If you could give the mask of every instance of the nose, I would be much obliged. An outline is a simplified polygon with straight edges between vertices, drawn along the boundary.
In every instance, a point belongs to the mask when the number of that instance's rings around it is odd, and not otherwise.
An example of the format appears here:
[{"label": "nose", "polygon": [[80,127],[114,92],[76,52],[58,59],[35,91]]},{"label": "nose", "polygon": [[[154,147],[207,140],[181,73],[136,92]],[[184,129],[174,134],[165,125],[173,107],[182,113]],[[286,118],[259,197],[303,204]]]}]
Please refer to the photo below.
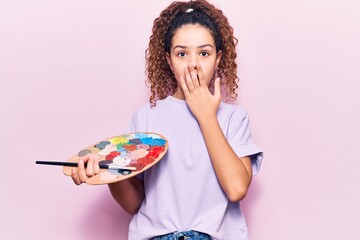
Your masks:
[{"label": "nose", "polygon": [[198,58],[197,54],[191,54],[189,59],[188,64],[191,64],[194,68],[198,62]]}]

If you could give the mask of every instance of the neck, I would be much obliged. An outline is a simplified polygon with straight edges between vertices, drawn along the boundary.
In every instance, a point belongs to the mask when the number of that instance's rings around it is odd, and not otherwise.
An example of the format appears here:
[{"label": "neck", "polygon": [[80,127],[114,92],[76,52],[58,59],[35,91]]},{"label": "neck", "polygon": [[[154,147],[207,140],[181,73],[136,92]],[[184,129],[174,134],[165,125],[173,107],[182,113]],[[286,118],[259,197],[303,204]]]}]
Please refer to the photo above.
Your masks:
[{"label": "neck", "polygon": [[173,95],[173,97],[174,97],[181,100],[185,100],[185,96],[182,89],[181,89],[179,86]]}]

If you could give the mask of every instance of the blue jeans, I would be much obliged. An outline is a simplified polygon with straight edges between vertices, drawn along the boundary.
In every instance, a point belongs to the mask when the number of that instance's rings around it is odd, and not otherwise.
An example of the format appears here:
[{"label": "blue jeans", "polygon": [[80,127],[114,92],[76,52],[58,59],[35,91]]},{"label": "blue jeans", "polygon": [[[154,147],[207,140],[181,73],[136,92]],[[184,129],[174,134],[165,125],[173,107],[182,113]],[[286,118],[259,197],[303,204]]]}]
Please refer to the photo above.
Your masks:
[{"label": "blue jeans", "polygon": [[211,237],[207,234],[190,230],[191,231],[177,232],[176,232],[151,238],[151,240],[211,240]]}]

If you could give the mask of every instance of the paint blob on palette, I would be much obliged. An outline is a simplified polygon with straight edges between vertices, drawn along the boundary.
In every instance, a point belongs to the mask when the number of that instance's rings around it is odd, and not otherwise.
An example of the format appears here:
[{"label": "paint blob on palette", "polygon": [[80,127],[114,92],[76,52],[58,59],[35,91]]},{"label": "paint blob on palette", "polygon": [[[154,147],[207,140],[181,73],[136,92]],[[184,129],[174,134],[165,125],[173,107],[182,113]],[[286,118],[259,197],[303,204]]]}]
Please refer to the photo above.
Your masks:
[{"label": "paint blob on palette", "polygon": [[[94,185],[111,183],[123,180],[139,174],[156,164],[166,154],[168,147],[168,142],[166,138],[160,134],[149,132],[138,132],[136,133],[129,133],[103,140],[88,147],[80,151],[76,154],[69,158],[68,162],[78,162],[79,159],[89,154],[98,154],[101,158],[100,162],[108,165],[110,169],[101,169],[100,173],[88,179],[86,183]],[[64,167],[64,175],[71,176],[71,167]]]}]

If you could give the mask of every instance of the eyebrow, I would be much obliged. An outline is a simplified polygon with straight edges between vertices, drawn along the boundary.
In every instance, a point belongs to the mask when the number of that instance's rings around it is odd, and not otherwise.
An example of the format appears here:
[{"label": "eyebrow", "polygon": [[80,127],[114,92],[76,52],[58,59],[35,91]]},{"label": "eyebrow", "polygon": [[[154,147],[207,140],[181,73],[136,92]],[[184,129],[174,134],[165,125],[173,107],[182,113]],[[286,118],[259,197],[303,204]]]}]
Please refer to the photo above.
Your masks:
[{"label": "eyebrow", "polygon": [[[198,48],[203,48],[208,47],[215,48],[210,44],[204,44],[197,47]],[[175,48],[180,48],[185,49],[189,47],[181,45],[177,45],[175,46],[174,46],[173,50],[177,49]]]}]

